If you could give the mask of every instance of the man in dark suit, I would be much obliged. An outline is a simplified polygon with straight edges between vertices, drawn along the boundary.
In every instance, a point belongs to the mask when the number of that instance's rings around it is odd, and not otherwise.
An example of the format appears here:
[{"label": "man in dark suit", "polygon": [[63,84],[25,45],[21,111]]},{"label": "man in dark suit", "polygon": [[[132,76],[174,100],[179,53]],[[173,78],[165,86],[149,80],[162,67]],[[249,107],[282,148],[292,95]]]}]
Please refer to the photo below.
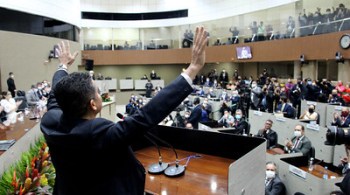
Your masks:
[{"label": "man in dark suit", "polygon": [[294,119],[295,115],[295,110],[292,106],[292,105],[289,104],[288,101],[287,97],[283,96],[281,98],[281,102],[277,107],[276,111],[279,112],[283,113],[283,116],[287,118],[291,118]]},{"label": "man in dark suit", "polygon": [[10,72],[9,74],[9,78],[7,80],[8,91],[10,91],[13,98],[15,97],[16,90],[16,86],[14,80],[14,76],[13,72]]},{"label": "man in dark suit", "polygon": [[157,79],[157,75],[153,69],[150,74],[151,81],[152,80],[153,80]]},{"label": "man in dark suit", "polygon": [[149,79],[148,81],[145,85],[146,91],[146,97],[149,98],[150,98],[152,93],[153,87],[153,85],[151,81]]},{"label": "man in dark suit", "polygon": [[345,107],[342,107],[341,114],[339,115],[338,113],[334,113],[334,118],[331,124],[331,125],[341,127],[349,127],[350,123],[350,121],[349,108]]},{"label": "man in dark suit", "polygon": [[285,151],[288,153],[296,153],[300,152],[304,155],[302,156],[309,156],[312,146],[311,142],[305,135],[304,125],[296,125],[294,131],[294,137],[289,141],[290,140],[286,140],[285,145]]},{"label": "man in dark suit", "polygon": [[[52,90],[47,103],[48,110],[42,119],[40,126],[49,147],[53,164],[56,170],[55,186],[53,194],[58,195],[88,194],[92,195],[139,194],[144,194],[145,176],[145,170],[135,157],[130,144],[160,122],[167,116],[192,92],[191,81],[204,65],[205,61],[205,49],[207,41],[206,31],[202,27],[196,29],[196,36],[192,50],[192,55],[191,63],[185,71],[155,97],[132,115],[117,123],[96,116],[102,110],[102,99],[95,84],[86,73],[73,73],[68,75],[67,69],[73,62],[78,53],[71,54],[68,42],[59,43],[59,58],[61,65],[54,75],[52,85]],[[165,106],[158,106],[162,102],[166,102]]]},{"label": "man in dark suit", "polygon": [[220,74],[219,78],[222,85],[224,89],[226,89],[226,85],[227,85],[229,81],[228,74],[224,68]]},{"label": "man in dark suit", "polygon": [[243,118],[243,114],[241,110],[239,109],[238,108],[235,112],[234,121],[232,125],[235,129],[235,133],[237,134],[246,135],[249,133],[248,124],[248,122]]},{"label": "man in dark suit", "polygon": [[202,111],[200,103],[200,98],[198,97],[196,97],[193,102],[194,106],[194,108],[193,108],[189,117],[188,122],[191,123],[194,129],[198,129],[198,123],[199,123],[201,119]]},{"label": "man in dark suit", "polygon": [[271,128],[273,124],[273,121],[269,119],[265,122],[264,128],[259,130],[256,136],[259,137],[265,138],[267,142],[266,143],[266,148],[268,149],[273,148],[277,146],[278,138],[278,137],[277,133],[273,130]]},{"label": "man in dark suit", "polygon": [[265,188],[265,195],[285,195],[286,193],[285,185],[283,183],[277,174],[277,168],[276,164],[272,162],[268,162],[266,165],[266,169]]}]

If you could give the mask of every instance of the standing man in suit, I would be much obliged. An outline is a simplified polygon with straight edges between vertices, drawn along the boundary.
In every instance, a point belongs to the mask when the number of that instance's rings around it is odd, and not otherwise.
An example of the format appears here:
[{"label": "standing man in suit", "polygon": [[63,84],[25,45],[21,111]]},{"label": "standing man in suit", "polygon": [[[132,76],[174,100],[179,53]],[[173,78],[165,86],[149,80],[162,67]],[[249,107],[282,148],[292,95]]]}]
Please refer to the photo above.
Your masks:
[{"label": "standing man in suit", "polygon": [[151,97],[151,94],[153,89],[153,85],[151,81],[152,80],[147,80],[149,81],[145,84],[146,92],[146,97],[149,98]]},{"label": "standing man in suit", "polygon": [[200,122],[202,114],[202,111],[200,102],[200,98],[198,97],[196,97],[193,102],[194,106],[188,119],[188,122],[191,123],[194,129],[198,129],[198,123]]},{"label": "standing man in suit", "polygon": [[9,74],[9,78],[7,80],[8,91],[10,91],[13,98],[15,97],[16,91],[16,87],[14,79],[14,75],[13,72],[10,72]]},{"label": "standing man in suit", "polygon": [[150,74],[151,81],[152,80],[153,80],[157,79],[157,75],[155,71],[153,69]]},{"label": "standing man in suit", "polygon": [[226,85],[227,85],[229,81],[228,74],[224,68],[220,74],[219,79],[220,77],[220,81],[224,89],[226,89]]},{"label": "standing man in suit", "polygon": [[264,128],[260,129],[257,134],[256,136],[259,137],[265,138],[267,142],[266,144],[266,148],[269,149],[276,147],[278,142],[278,137],[277,133],[273,130],[271,128],[273,124],[273,121],[269,119],[265,121]]},{"label": "standing man in suit", "polygon": [[[53,195],[65,195],[88,194],[93,195],[106,194],[143,194],[145,186],[145,169],[135,157],[130,144],[146,133],[150,129],[154,127],[172,112],[192,91],[192,81],[197,73],[203,68],[205,61],[205,49],[208,41],[205,29],[202,27],[197,29],[192,49],[191,62],[188,68],[154,98],[132,115],[117,123],[101,118],[95,118],[102,109],[102,99],[94,82],[88,74],[79,72],[68,74],[68,68],[74,61],[78,53],[71,54],[68,41],[58,44],[60,66],[53,76],[52,89],[47,103],[48,110],[42,119],[40,126],[50,150],[51,158],[56,171],[55,185]],[[118,154],[117,158],[111,154]],[[78,174],[80,179],[75,179]],[[97,182],[93,178],[99,178]]]},{"label": "standing man in suit", "polygon": [[252,83],[251,96],[251,109],[256,110],[258,110],[259,105],[261,101],[260,94],[261,96],[262,91],[261,87],[258,86],[256,82],[257,81],[253,81]]},{"label": "standing man in suit", "polygon": [[266,165],[266,169],[265,188],[265,195],[285,195],[286,193],[285,185],[283,183],[277,174],[277,167],[275,163],[273,162],[267,162]]},{"label": "standing man in suit", "polygon": [[296,153],[300,152],[304,155],[302,156],[309,156],[312,146],[311,142],[305,135],[305,133],[304,126],[299,124],[300,125],[296,125],[294,131],[294,137],[290,140],[287,139],[285,142],[285,151],[288,153]]}]

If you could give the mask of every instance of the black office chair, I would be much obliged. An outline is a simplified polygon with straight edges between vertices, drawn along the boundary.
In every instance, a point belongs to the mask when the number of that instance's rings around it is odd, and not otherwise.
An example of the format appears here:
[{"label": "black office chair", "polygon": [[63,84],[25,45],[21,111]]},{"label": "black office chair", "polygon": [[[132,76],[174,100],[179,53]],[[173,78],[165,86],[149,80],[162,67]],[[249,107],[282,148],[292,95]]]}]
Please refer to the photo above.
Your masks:
[{"label": "black office chair", "polygon": [[312,146],[310,150],[309,157],[310,159],[311,157],[315,159],[315,147]]}]

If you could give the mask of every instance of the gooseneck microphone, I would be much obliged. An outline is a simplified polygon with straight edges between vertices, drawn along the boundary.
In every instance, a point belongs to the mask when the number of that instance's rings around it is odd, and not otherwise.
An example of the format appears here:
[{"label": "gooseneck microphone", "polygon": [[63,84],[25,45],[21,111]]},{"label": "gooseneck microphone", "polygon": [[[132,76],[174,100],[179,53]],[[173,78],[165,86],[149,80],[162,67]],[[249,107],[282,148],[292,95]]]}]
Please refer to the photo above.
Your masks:
[{"label": "gooseneck microphone", "polygon": [[151,142],[154,146],[156,146],[158,151],[159,157],[159,161],[158,163],[154,163],[149,166],[148,168],[148,172],[151,174],[158,174],[163,173],[166,168],[168,168],[169,164],[169,163],[162,162],[162,156],[161,154],[159,145],[157,144],[150,138],[146,135],[144,135],[147,140]]},{"label": "gooseneck microphone", "polygon": [[179,161],[177,153],[173,146],[165,141],[161,139],[153,134],[149,132],[146,133],[151,136],[153,138],[166,145],[171,148],[174,152],[176,157],[175,165],[169,167],[165,169],[164,173],[166,176],[173,177],[177,177],[183,175],[185,172],[185,166],[179,164]]}]

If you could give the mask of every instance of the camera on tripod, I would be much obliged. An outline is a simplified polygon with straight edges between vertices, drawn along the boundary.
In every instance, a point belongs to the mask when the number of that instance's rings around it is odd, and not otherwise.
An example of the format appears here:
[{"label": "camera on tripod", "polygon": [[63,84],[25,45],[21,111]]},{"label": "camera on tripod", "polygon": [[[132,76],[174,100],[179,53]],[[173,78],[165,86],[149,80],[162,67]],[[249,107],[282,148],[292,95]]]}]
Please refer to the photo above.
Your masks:
[{"label": "camera on tripod", "polygon": [[326,133],[326,140],[323,144],[328,145],[332,146],[346,144],[350,145],[350,129],[348,128],[339,128],[336,126],[333,126],[329,127]]}]

